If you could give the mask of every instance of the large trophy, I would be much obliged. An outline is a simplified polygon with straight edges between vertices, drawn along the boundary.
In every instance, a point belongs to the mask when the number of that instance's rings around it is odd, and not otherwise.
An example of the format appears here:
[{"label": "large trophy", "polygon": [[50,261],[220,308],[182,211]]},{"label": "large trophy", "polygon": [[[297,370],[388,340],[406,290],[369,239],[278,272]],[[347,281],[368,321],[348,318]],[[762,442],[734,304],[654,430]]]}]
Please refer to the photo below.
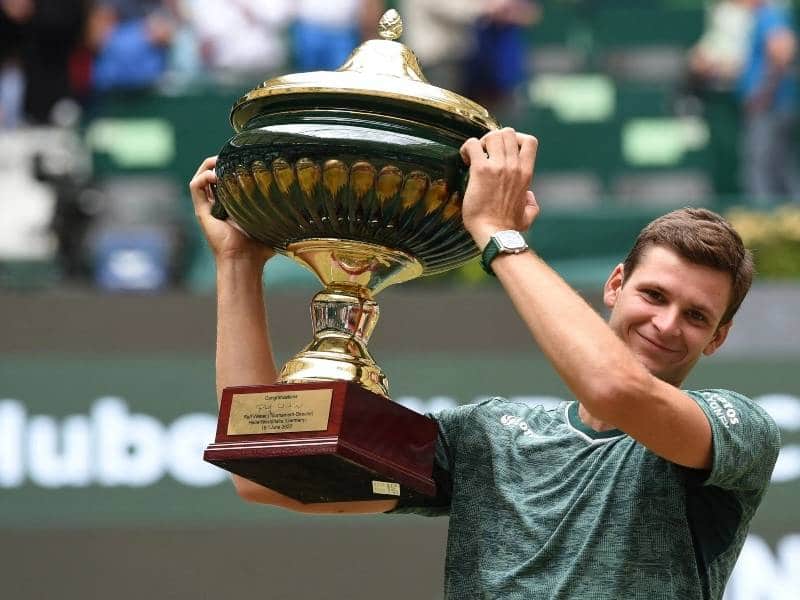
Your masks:
[{"label": "large trophy", "polygon": [[243,231],[313,271],[325,287],[311,301],[314,340],[284,366],[276,383],[225,388],[222,398],[216,440],[204,453],[205,460],[305,503],[396,498],[403,487],[427,495],[436,493],[432,473],[436,428],[434,421],[389,400],[387,378],[365,348],[379,315],[374,296],[387,286],[459,267],[479,252],[463,225],[460,208],[468,171],[458,151],[467,137],[480,137],[498,125],[485,108],[454,93],[428,84],[413,53],[397,40],[403,27],[398,13],[390,9],[379,22],[380,39],[364,42],[338,70],[293,74],[265,81],[234,104],[230,119],[236,133],[218,153],[215,217],[232,219]]}]

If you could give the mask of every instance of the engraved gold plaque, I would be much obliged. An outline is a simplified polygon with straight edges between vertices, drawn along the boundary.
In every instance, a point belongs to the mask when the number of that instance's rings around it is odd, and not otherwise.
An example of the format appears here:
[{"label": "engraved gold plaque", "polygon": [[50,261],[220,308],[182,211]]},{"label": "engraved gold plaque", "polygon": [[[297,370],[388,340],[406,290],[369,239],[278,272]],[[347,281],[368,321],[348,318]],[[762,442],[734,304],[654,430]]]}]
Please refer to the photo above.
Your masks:
[{"label": "engraved gold plaque", "polygon": [[332,395],[332,389],[320,389],[318,390],[302,390],[237,394],[232,397],[227,433],[231,435],[266,434],[325,431],[328,427]]}]

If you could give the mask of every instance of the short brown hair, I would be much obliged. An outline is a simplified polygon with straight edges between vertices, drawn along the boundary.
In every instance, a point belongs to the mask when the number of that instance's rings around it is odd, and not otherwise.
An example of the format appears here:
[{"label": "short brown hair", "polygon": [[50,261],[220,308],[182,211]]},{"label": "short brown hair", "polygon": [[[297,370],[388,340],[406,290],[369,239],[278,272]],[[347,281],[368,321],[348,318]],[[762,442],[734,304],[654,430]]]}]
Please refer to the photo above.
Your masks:
[{"label": "short brown hair", "polygon": [[728,306],[719,324],[727,324],[734,316],[750,288],[755,270],[751,252],[745,248],[740,236],[726,220],[716,213],[703,208],[684,208],[669,213],[652,221],[640,233],[624,262],[624,277],[630,276],[638,264],[644,251],[649,247],[655,245],[667,247],[688,261],[728,273],[731,277],[731,295]]}]

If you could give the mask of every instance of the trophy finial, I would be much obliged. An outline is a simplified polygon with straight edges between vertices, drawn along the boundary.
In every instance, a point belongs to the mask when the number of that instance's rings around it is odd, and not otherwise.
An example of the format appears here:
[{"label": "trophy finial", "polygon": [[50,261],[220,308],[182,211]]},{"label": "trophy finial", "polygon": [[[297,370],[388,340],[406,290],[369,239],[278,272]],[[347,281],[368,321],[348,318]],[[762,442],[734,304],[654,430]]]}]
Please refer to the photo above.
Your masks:
[{"label": "trophy finial", "polygon": [[381,38],[387,40],[396,40],[402,35],[403,29],[403,23],[400,14],[394,9],[390,9],[384,13],[379,22],[378,33]]}]

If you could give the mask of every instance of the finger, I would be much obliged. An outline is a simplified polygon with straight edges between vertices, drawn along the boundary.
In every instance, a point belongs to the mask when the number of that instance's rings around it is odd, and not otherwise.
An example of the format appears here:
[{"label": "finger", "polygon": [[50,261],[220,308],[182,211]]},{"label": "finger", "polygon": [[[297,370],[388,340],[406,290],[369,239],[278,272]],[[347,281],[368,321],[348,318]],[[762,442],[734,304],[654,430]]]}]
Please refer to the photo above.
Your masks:
[{"label": "finger", "polygon": [[465,163],[469,166],[481,160],[485,160],[486,158],[481,142],[477,138],[471,137],[460,147],[460,153]]},{"label": "finger", "polygon": [[211,205],[215,204],[216,200],[216,189],[217,185],[216,182],[213,182],[204,188],[208,202]]},{"label": "finger", "polygon": [[482,139],[483,146],[487,153],[490,161],[503,163],[505,160],[505,147],[502,130],[496,130],[488,133]]},{"label": "finger", "polygon": [[520,163],[527,173],[529,182],[533,179],[533,175],[536,169],[536,155],[539,150],[539,140],[529,134],[517,133],[517,141],[519,144],[519,157]]},{"label": "finger", "polygon": [[534,166],[538,150],[538,139],[531,135],[516,133],[517,142],[519,145],[519,154],[522,165],[530,166],[531,174],[532,176],[534,170]]},{"label": "finger", "polygon": [[194,176],[188,185],[193,194],[203,192],[207,186],[217,183],[218,178],[214,170],[206,170]]},{"label": "finger", "polygon": [[501,130],[505,156],[507,163],[518,163],[520,159],[520,147],[518,143],[516,132],[512,128],[508,127]]},{"label": "finger", "polygon": [[207,170],[214,169],[216,165],[218,157],[216,156],[212,156],[205,158],[198,168],[195,174],[196,175],[202,172]]},{"label": "finger", "polygon": [[217,182],[217,177],[214,171],[208,170],[195,176],[190,183],[191,195],[195,211],[199,213],[210,210],[210,186]]}]

